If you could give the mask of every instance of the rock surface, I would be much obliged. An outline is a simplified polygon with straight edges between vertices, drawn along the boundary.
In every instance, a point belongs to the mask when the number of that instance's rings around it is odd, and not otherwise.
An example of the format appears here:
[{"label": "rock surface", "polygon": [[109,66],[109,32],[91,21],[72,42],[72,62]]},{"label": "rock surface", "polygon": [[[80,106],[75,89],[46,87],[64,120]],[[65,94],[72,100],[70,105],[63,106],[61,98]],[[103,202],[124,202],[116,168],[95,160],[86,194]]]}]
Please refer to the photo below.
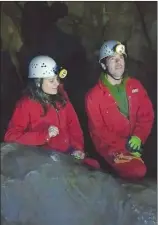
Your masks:
[{"label": "rock surface", "polygon": [[1,144],[1,209],[2,225],[11,225],[15,224],[22,225],[63,225],[67,224],[72,225],[144,225],[156,225],[156,182],[152,181],[145,181],[134,184],[125,182],[119,179],[114,179],[111,175],[98,171],[92,171],[81,165],[69,156],[52,151],[53,158],[50,157],[50,152],[42,149],[14,144]]}]

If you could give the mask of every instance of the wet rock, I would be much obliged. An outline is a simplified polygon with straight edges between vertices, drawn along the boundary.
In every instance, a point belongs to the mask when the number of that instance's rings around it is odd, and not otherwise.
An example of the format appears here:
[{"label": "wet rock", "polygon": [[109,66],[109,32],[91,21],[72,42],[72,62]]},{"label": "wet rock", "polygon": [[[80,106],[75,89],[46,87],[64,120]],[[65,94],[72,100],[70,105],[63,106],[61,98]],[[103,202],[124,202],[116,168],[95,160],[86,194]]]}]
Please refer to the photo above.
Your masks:
[{"label": "wet rock", "polygon": [[125,189],[127,194],[131,200],[132,208],[133,211],[137,214],[139,223],[137,224],[156,224],[156,215],[157,203],[155,197],[156,199],[157,193],[157,186],[156,181],[152,180],[148,179],[150,180],[146,180],[136,183],[126,183],[122,181],[121,181],[123,189],[124,187]]},{"label": "wet rock", "polygon": [[156,225],[156,186],[155,182],[143,183],[134,184],[115,179],[111,175],[98,171],[91,171],[86,168],[67,155],[59,153],[29,146],[24,146],[16,144],[1,144],[1,151],[1,205],[2,225],[11,225],[15,224],[22,225],[50,225],[54,224],[59,225],[94,225],[92,224],[103,225],[107,224],[114,225]]}]

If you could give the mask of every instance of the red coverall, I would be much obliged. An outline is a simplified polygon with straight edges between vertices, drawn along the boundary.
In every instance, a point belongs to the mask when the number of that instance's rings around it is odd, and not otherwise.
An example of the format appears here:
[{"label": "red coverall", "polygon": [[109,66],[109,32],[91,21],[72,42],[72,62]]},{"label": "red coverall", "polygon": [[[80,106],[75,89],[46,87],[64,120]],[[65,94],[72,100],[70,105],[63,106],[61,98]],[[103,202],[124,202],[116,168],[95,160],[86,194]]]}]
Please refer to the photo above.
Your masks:
[{"label": "red coverall", "polygon": [[111,95],[109,90],[100,80],[87,94],[85,102],[86,106],[86,110],[88,117],[90,135],[98,152],[114,169],[118,175],[124,178],[128,178],[133,179],[142,178],[146,173],[146,167],[144,163],[141,158],[124,159],[124,160],[118,157],[120,155],[127,156],[127,158],[131,154],[127,151],[126,146],[127,141],[130,136],[138,136],[144,144],[151,130],[154,118],[154,114],[151,102],[145,90],[139,81],[135,79],[129,78],[126,84],[126,90],[127,96],[129,103],[129,120],[124,115],[120,113],[114,98]]},{"label": "red coverall", "polygon": [[[12,118],[9,124],[8,130],[5,135],[5,142],[17,142],[21,144],[28,145],[33,145],[49,147],[60,151],[64,152],[70,147],[79,150],[83,151],[84,147],[83,134],[76,114],[70,102],[68,102],[64,108],[62,108],[57,112],[54,107],[50,106],[46,116],[42,117],[41,116],[43,112],[42,106],[38,103],[26,97],[19,100],[17,104]],[[48,134],[48,128],[52,125],[58,127],[59,131],[59,135],[51,138],[47,142]]]},{"label": "red coverall", "polygon": [[[51,149],[57,150],[61,152],[66,152],[70,149],[84,151],[84,142],[83,133],[81,129],[77,115],[72,105],[68,99],[67,104],[62,108],[59,104],[60,110],[57,112],[55,108],[49,105],[49,109],[47,113],[44,117],[40,117],[43,113],[43,109],[41,104],[27,97],[24,97],[17,102],[15,110],[11,119],[6,133],[4,139],[5,142],[14,142],[26,145],[38,146],[42,146],[46,148]],[[48,139],[48,128],[52,125],[58,127],[59,131],[59,135]],[[84,163],[96,168],[100,168],[99,164],[96,160],[89,158],[85,158]],[[59,89],[62,89],[61,85]],[[63,93],[67,96],[65,92]]]}]

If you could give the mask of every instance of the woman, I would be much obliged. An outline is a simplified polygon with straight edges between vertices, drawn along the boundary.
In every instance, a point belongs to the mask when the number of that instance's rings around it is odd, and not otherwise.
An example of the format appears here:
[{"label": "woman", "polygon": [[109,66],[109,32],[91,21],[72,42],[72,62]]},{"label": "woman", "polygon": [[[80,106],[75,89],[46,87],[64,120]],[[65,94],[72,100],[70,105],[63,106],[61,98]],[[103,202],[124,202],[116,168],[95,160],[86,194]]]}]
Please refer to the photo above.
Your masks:
[{"label": "woman", "polygon": [[[84,149],[84,142],[83,135],[76,113],[65,92],[60,82],[60,78],[64,78],[68,72],[63,69],[60,72],[55,61],[51,58],[47,56],[38,56],[33,58],[29,65],[29,75],[30,81],[23,97],[17,102],[16,107],[10,122],[6,133],[4,138],[5,142],[14,142],[26,145],[41,146],[47,149],[57,150],[57,151],[70,153],[75,157],[79,159],[83,159],[85,158]],[[85,164],[87,163],[95,167],[99,167],[97,163],[91,159],[85,159]]]}]

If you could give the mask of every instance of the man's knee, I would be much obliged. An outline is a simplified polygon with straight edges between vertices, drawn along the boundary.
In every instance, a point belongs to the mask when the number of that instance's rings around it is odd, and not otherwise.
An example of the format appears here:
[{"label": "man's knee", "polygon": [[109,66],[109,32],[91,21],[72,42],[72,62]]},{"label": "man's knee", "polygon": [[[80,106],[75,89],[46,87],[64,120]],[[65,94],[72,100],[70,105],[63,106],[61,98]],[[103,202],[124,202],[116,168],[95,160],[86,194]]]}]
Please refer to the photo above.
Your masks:
[{"label": "man's knee", "polygon": [[135,165],[135,163],[133,163],[133,165],[132,169],[129,174],[131,178],[140,179],[144,177],[147,171],[147,169],[144,163],[143,162],[139,162],[139,163]]},{"label": "man's knee", "polygon": [[135,159],[130,162],[126,163],[122,163],[122,164],[116,166],[115,169],[118,175],[123,178],[132,179],[140,179],[144,177],[146,173],[147,169],[144,163],[137,159]]}]

